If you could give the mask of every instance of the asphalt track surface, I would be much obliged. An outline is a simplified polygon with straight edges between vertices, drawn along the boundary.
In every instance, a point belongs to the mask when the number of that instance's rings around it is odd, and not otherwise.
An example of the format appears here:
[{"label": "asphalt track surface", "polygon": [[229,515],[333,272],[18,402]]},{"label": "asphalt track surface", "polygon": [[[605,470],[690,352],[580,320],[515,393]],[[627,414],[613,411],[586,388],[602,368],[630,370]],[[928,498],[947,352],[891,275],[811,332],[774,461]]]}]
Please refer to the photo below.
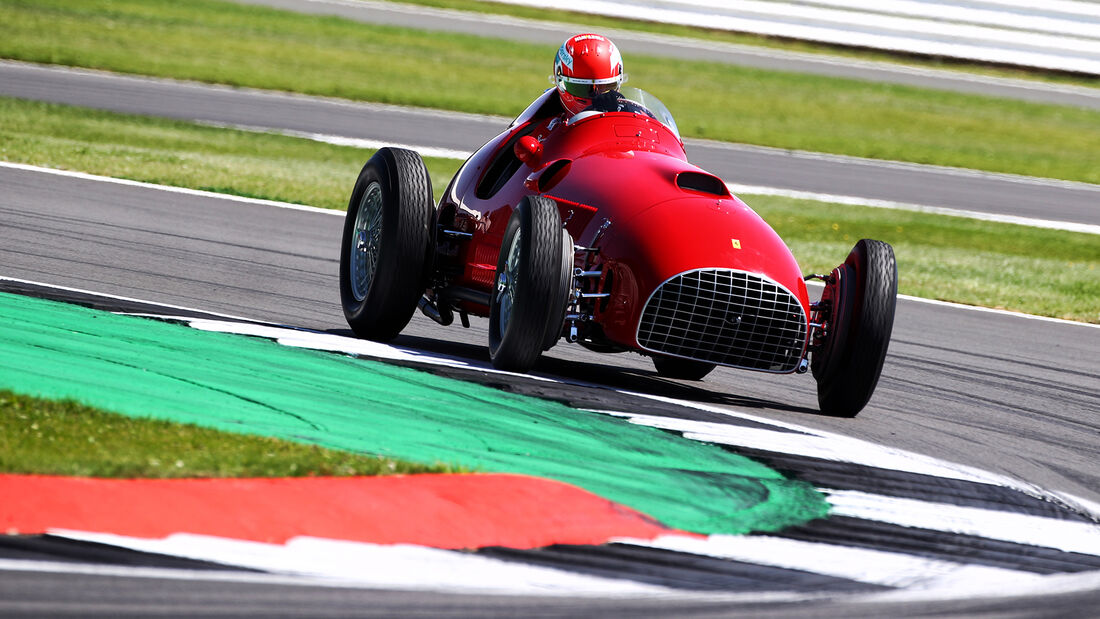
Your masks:
[{"label": "asphalt track surface", "polygon": [[[1096,326],[1044,321],[901,299],[886,369],[870,406],[853,421],[817,415],[814,381],[808,376],[772,375],[721,368],[699,384],[657,379],[648,359],[636,354],[601,355],[563,342],[545,354],[536,372],[767,413],[771,418],[851,435],[1004,474],[1100,503],[1100,376],[1095,367],[1100,331]],[[0,275],[222,313],[321,331],[348,332],[340,307],[337,280],[342,215],[248,204],[0,167],[0,183],[6,189],[0,201]],[[487,359],[485,323],[476,320],[474,328],[442,327],[418,314],[396,343],[483,360]]]},{"label": "asphalt track surface", "polygon": [[[542,358],[535,373],[724,406],[777,420],[845,434],[1014,477],[1053,490],[1100,502],[1100,376],[1093,367],[1100,344],[1099,328],[902,300],[883,377],[872,403],[853,421],[817,415],[813,381],[809,376],[775,376],[720,368],[699,384],[657,378],[647,359],[633,354],[599,355],[574,345],[560,344]],[[6,276],[236,315],[298,327],[347,334],[337,294],[338,245],[342,217],[0,167],[0,263]],[[287,614],[340,613],[361,603],[381,611],[432,612],[444,607],[458,614],[508,614],[529,608],[530,600],[255,585],[240,585],[241,606],[209,605],[209,600],[233,597],[224,583],[156,581],[145,578],[35,574],[27,577],[41,593],[40,605],[27,607],[28,614],[76,613],[105,616],[145,608],[136,603],[154,596],[177,604],[171,612],[186,616],[203,607],[207,613],[281,610]],[[396,344],[485,361],[485,321],[476,320],[472,329],[442,328],[418,315]],[[749,608],[715,602],[641,604],[625,600],[580,602],[538,601],[547,615],[599,612],[708,615]],[[978,610],[1009,614],[1021,607],[992,601],[929,606],[834,607],[827,613],[860,616],[920,614],[932,607],[955,613]],[[1023,608],[1079,610],[1096,595],[1077,593],[1052,599],[1031,599]],[[786,616],[811,615],[823,609],[798,606],[752,610]],[[5,587],[23,576],[10,571]],[[328,600],[327,611],[312,605],[320,599]]]},{"label": "asphalt track surface", "polygon": [[285,583],[228,582],[93,575],[58,576],[33,572],[6,572],[0,590],[20,591],[20,599],[37,600],[6,612],[4,617],[70,617],[93,618],[146,617],[303,617],[316,618],[339,617],[711,617],[747,616],[765,618],[843,617],[848,618],[915,617],[1035,617],[1084,618],[1092,616],[1100,595],[1088,592],[1043,596],[1041,605],[1018,599],[962,599],[913,603],[868,602],[857,604],[844,602],[756,603],[674,600],[525,598],[517,596],[488,596],[308,586]]},{"label": "asphalt track surface", "polygon": [[[328,135],[472,152],[506,127],[509,119],[424,109],[371,104],[183,82],[142,78],[21,63],[0,62],[0,95],[144,115]],[[699,140],[686,140],[689,160],[728,182],[1021,217],[1095,225],[1100,225],[1100,185],[985,173],[957,169],[836,156]]]},{"label": "asphalt track surface", "polygon": [[[657,378],[647,359],[631,354],[605,356],[562,343],[547,354],[535,372],[735,408],[773,419],[850,435],[1022,479],[1048,489],[1100,502],[1100,375],[1095,371],[1100,329],[902,300],[882,381],[869,407],[854,421],[818,416],[812,379],[719,369],[700,384]],[[0,275],[227,313],[346,335],[336,287],[340,217],[0,168]],[[603,614],[640,616],[750,614],[757,616],[829,616],[1029,615],[1084,616],[1100,602],[1097,591],[1015,600],[962,600],[908,604],[752,605],[706,601],[554,600],[337,589],[322,587],[164,580],[118,576],[6,572],[3,586],[38,601],[11,615],[136,616],[209,616],[471,615],[490,616]],[[120,110],[192,119],[196,110],[245,110],[246,123],[343,135],[358,126],[368,138],[421,144],[407,127],[444,120],[448,129],[425,132],[426,137],[457,139],[452,148],[470,149],[500,128],[501,119],[489,118],[455,124],[451,115],[430,112],[410,117],[406,110],[186,85],[159,95],[131,80],[132,92],[114,90],[114,103],[95,104],[121,82],[92,87],[61,87],[47,80],[43,89],[94,107],[139,106]],[[957,196],[971,195],[972,203],[883,196],[858,181],[873,174],[855,174],[842,192],[852,196],[854,184],[871,197],[979,210],[973,201],[1036,217],[1097,224],[1095,195],[1086,189],[1079,208],[1053,213],[1036,208],[1066,201],[1057,184],[1036,186],[1033,207],[1012,206],[1022,189],[1018,181],[941,172],[910,182],[916,190],[964,177]],[[484,322],[475,320],[474,329],[441,328],[419,315],[396,343],[486,361]],[[776,153],[780,160],[756,164],[763,170],[798,164],[799,156]],[[713,156],[730,162],[740,152],[735,146]],[[826,185],[800,188],[827,192],[831,170],[820,174]],[[11,86],[10,73],[1,73],[0,90]],[[778,175],[814,179],[812,171]],[[697,146],[692,159],[720,173],[704,162]],[[729,181],[767,183],[723,174]],[[833,169],[853,167],[840,160]]]}]

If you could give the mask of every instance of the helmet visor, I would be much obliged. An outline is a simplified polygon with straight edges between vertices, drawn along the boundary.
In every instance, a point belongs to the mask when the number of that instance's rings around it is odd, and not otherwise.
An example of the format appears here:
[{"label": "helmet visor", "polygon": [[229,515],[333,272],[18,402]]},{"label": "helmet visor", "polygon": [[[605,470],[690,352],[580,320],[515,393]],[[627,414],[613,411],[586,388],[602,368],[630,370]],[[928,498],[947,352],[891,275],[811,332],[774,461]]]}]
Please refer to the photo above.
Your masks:
[{"label": "helmet visor", "polygon": [[622,81],[622,76],[603,79],[589,79],[573,78],[559,75],[556,80],[559,91],[567,93],[575,97],[586,99],[590,99],[609,91],[617,90]]}]

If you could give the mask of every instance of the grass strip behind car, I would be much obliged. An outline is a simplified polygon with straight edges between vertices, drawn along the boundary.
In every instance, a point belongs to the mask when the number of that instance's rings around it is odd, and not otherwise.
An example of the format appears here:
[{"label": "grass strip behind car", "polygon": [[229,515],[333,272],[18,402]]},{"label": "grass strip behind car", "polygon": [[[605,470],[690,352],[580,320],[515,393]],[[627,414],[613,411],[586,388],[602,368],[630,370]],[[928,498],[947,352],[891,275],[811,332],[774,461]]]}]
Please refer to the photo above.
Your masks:
[{"label": "grass strip behind car", "polygon": [[[894,244],[898,259],[901,293],[1095,323],[1100,322],[1096,301],[1100,296],[1100,245],[1097,236],[912,212],[848,206],[768,196],[743,196],[783,237],[806,272],[826,272],[842,260],[858,238],[877,238]],[[130,179],[338,209],[345,209],[354,179],[372,151],[283,136],[206,127],[183,122],[124,115],[72,107],[0,98],[0,159]],[[460,162],[430,158],[427,162],[437,199]]]},{"label": "grass strip behind car", "polygon": [[894,246],[899,272],[899,290],[902,294],[1100,324],[1100,239],[1097,235],[1040,229],[1024,226],[898,210],[890,210],[763,196],[741,195],[779,234],[792,250],[804,272],[828,273],[860,237],[883,240]]},{"label": "grass strip behind car", "polygon": [[262,436],[236,434],[193,425],[130,417],[107,412],[70,400],[51,400],[0,390],[0,473],[131,478],[260,477],[343,476],[461,472],[462,468],[424,464],[330,449]]},{"label": "grass strip behind car", "polygon": [[[204,126],[192,123],[134,116],[0,97],[0,160],[55,167],[115,177],[330,208],[346,208],[354,180],[370,152],[351,147],[327,145],[304,139]],[[454,160],[428,159],[427,164],[436,194],[441,194],[458,164]]]},{"label": "grass strip behind car", "polygon": [[[0,0],[0,57],[364,100],[512,116],[547,87],[554,48],[465,35],[365,24],[211,0],[181,3],[162,0]],[[1100,148],[1100,111],[1013,101],[885,84],[753,69],[718,63],[693,62],[633,55],[625,59],[632,84],[653,91],[674,111],[684,135],[778,147],[935,164],[1100,183],[1100,167],[1094,164]]]}]

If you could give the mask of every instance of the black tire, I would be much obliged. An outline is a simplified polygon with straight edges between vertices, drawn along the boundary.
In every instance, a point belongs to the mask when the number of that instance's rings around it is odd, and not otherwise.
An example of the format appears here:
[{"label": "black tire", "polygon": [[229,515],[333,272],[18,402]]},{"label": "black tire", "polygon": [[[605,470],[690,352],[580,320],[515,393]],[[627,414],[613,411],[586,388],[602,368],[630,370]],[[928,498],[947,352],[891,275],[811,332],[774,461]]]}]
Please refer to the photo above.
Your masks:
[{"label": "black tire", "polygon": [[426,269],[431,240],[430,230],[434,210],[429,176],[421,157],[413,151],[382,147],[363,167],[356,182],[350,199],[343,232],[340,266],[340,290],[345,319],[358,337],[379,341],[392,340],[408,324],[425,289]]},{"label": "black tire", "polygon": [[716,364],[687,359],[654,355],[652,358],[654,366],[659,376],[666,378],[697,381],[703,378],[716,368]]},{"label": "black tire", "polygon": [[826,336],[820,348],[812,354],[811,367],[818,384],[819,407],[824,414],[840,417],[855,417],[867,404],[877,384],[888,348],[896,308],[897,272],[895,257],[891,246],[881,241],[863,239],[858,242],[844,263],[832,271],[832,280],[822,297],[831,304]]},{"label": "black tire", "polygon": [[489,342],[491,362],[496,369],[526,373],[533,367],[542,351],[552,345],[560,335],[572,277],[564,278],[562,273],[572,268],[571,240],[568,261],[565,255],[562,225],[556,203],[551,199],[539,196],[524,198],[512,214],[507,224],[498,260],[495,285],[490,299]]},{"label": "black tire", "polygon": [[547,324],[547,329],[542,350],[546,351],[553,347],[561,338],[569,303],[569,296],[573,283],[574,251],[574,242],[569,232],[562,227],[561,232],[561,265],[558,285],[555,290],[558,295],[552,300],[550,308],[561,308],[556,315],[551,315]]}]

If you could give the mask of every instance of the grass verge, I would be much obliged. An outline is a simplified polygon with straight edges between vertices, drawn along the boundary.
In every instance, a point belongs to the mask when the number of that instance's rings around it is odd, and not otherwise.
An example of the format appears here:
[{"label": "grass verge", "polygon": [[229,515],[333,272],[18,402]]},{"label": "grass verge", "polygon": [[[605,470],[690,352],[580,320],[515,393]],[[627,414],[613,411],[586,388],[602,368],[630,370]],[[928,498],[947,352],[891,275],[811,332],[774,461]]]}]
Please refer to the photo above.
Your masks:
[{"label": "grass verge", "polygon": [[1100,243],[1095,235],[1052,230],[932,214],[825,203],[768,196],[741,196],[779,233],[799,261],[804,272],[826,273],[843,260],[857,240],[868,237],[885,241],[894,246],[899,272],[899,292],[918,297],[1003,309],[1084,322],[1100,323]]},{"label": "grass verge", "polygon": [[[159,0],[1,0],[0,57],[348,98],[514,116],[546,86],[554,49],[493,39],[372,25],[209,0],[181,3]],[[633,83],[656,93],[676,113],[684,135],[770,146],[944,165],[1100,183],[1094,154],[1100,151],[1100,111],[1013,101],[885,84],[759,70],[720,64],[637,56],[626,59]]]},{"label": "grass verge", "polygon": [[[1100,298],[1100,246],[1096,236],[922,213],[851,206],[775,197],[747,195],[743,197],[781,234],[806,272],[826,272],[842,261],[858,238],[877,238],[891,243],[897,252],[902,294],[1096,323],[1100,322],[1096,300]],[[342,209],[361,166],[372,151],[325,144],[292,137],[206,127],[193,124],[0,98],[0,159],[171,185]],[[438,199],[460,162],[434,158],[427,162]]]},{"label": "grass verge", "polygon": [[134,418],[106,412],[71,401],[53,401],[0,390],[0,471],[7,473],[126,478],[272,477],[345,476],[456,472],[442,465],[429,466],[386,458],[340,451],[271,438],[228,433],[192,425]]},{"label": "grass verge", "polygon": [[[0,159],[12,162],[60,168],[120,178],[344,210],[359,170],[374,151],[277,135],[209,127],[186,122],[128,115],[0,97]],[[440,196],[458,163],[443,159],[426,159],[436,195]]]}]

